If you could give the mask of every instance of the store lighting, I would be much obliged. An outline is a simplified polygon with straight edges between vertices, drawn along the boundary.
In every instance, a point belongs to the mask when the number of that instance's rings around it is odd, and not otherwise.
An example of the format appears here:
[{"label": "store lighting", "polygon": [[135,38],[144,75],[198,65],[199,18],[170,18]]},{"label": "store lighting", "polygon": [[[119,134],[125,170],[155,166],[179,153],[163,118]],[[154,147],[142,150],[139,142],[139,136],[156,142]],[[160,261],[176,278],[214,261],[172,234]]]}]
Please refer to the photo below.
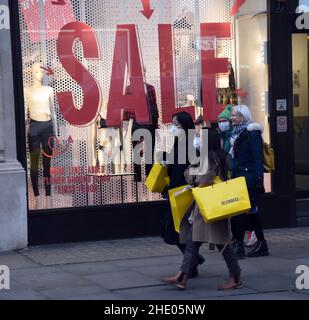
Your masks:
[{"label": "store lighting", "polygon": [[261,41],[260,48],[260,53],[258,61],[258,63],[261,63],[268,64],[267,46],[267,41],[263,41],[262,43]]},{"label": "store lighting", "polygon": [[266,91],[261,93],[261,111],[267,113],[267,115],[269,111],[268,100],[268,91]]}]

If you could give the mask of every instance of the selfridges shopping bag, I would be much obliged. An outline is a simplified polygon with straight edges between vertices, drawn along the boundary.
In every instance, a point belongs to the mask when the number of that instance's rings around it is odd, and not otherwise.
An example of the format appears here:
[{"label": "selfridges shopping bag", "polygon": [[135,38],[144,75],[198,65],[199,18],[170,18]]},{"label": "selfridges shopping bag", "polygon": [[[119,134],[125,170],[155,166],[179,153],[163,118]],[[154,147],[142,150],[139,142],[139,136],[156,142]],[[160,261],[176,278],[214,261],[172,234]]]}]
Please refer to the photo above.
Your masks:
[{"label": "selfridges shopping bag", "polygon": [[251,207],[247,186],[246,181],[244,177],[242,177],[218,183],[211,186],[192,189],[193,196],[206,223],[208,223],[224,219],[241,214],[249,211]]},{"label": "selfridges shopping bag", "polygon": [[178,187],[171,190],[169,190],[169,199],[171,207],[173,218],[175,230],[179,233],[180,231],[180,225],[186,213],[192,204],[193,204],[194,200],[192,193],[191,187],[187,186],[181,186],[183,187]]},{"label": "selfridges shopping bag", "polygon": [[167,168],[167,167],[162,165],[158,163],[155,163],[152,168],[146,180],[145,184],[149,190],[151,192],[155,192],[162,193],[165,187],[170,183],[170,179],[168,175]]}]

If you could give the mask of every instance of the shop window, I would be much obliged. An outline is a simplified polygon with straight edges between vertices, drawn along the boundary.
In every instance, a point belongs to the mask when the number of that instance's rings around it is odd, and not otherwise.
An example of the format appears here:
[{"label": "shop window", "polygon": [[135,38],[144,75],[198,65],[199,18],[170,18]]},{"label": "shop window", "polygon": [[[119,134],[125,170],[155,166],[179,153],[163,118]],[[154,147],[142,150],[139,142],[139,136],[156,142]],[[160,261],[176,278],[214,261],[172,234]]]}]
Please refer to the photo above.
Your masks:
[{"label": "shop window", "polygon": [[[267,52],[268,48],[267,35],[267,5],[266,1],[254,1],[246,1],[246,3],[240,10],[239,14],[236,19],[236,35],[237,47],[236,51],[238,84],[244,94],[239,99],[239,103],[243,103],[249,106],[253,115],[254,120],[262,125],[263,129],[263,137],[266,142],[270,143],[269,111],[268,100],[268,69]],[[271,174],[265,174],[265,190],[271,192]]]},{"label": "shop window", "polygon": [[[151,166],[144,165],[145,156],[140,166],[133,165],[133,148],[141,147],[141,154],[150,147],[155,159],[159,151],[172,149],[173,139],[168,134],[172,114],[180,110],[188,111],[196,120],[202,113],[207,124],[217,121],[217,116],[228,103],[244,103],[249,105],[256,120],[264,125],[264,140],[269,141],[268,110],[267,58],[265,52],[267,41],[266,1],[247,0],[235,16],[230,15],[235,1],[229,0],[196,0],[151,1],[153,12],[141,11],[143,2],[139,0],[127,1],[114,0],[94,1],[75,0],[67,1],[19,0],[24,83],[29,202],[29,210],[41,209],[81,207],[160,200],[161,194],[151,194],[145,187],[146,174]],[[132,143],[132,131],[140,127],[149,129],[153,138],[158,123],[160,131],[156,137],[154,150],[144,142]]]}]

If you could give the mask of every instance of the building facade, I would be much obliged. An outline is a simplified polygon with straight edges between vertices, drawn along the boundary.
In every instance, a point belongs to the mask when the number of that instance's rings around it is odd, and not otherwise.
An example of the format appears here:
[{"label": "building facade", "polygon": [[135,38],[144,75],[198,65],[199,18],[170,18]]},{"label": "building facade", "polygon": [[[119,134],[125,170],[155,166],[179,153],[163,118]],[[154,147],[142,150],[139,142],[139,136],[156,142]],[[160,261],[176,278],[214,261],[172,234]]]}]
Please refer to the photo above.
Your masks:
[{"label": "building facade", "polygon": [[[309,149],[306,142],[309,131],[308,80],[308,31],[306,9],[309,5],[306,1],[248,0],[237,7],[237,0],[204,0],[150,1],[150,7],[146,1],[94,1],[74,0],[61,2],[20,0],[10,2],[0,1],[1,14],[10,13],[11,19],[9,23],[5,19],[0,30],[1,46],[0,152],[1,224],[2,250],[24,247],[28,243],[35,244],[155,235],[160,234],[160,223],[167,203],[157,194],[150,194],[144,185],[149,166],[145,165],[145,142],[131,143],[132,129],[147,128],[155,143],[146,153],[155,159],[160,152],[169,149],[173,142],[168,135],[172,114],[185,110],[195,118],[202,114],[208,125],[215,125],[218,115],[227,104],[248,104],[256,121],[264,126],[263,138],[274,147],[276,159],[276,170],[271,174],[265,174],[265,188],[267,192],[261,205],[261,213],[266,227],[285,227],[308,224],[307,204]],[[141,165],[133,165],[133,150],[137,144],[144,150],[144,156]],[[153,135],[158,124],[161,130]]]}]

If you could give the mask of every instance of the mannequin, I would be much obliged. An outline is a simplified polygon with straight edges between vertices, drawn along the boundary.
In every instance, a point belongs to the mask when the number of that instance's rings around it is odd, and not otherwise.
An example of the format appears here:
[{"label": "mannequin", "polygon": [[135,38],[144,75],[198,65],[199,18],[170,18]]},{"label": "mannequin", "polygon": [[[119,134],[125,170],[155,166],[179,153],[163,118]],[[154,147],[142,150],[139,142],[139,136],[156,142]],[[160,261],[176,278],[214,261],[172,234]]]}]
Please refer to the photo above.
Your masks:
[{"label": "mannequin", "polygon": [[[130,145],[133,120],[131,119],[128,121],[123,121],[123,125],[121,130],[118,128],[108,128],[106,125],[106,109],[100,112],[98,122],[97,120],[98,132],[99,148],[98,153],[98,157],[99,165],[105,168],[105,173],[107,173],[107,165],[112,162],[114,166],[114,172],[118,175],[124,173],[125,169],[125,164],[130,163],[131,154]],[[119,147],[123,145],[122,149]],[[121,140],[121,134],[123,135]]]},{"label": "mannequin", "polygon": [[181,107],[196,107],[195,102],[194,96],[190,94],[189,93],[186,97],[186,101],[184,105]]},{"label": "mannequin", "polygon": [[[120,161],[120,154],[118,151],[114,155],[113,159],[111,158],[113,153],[113,147],[118,148],[120,147],[120,142],[118,134],[118,130],[112,131],[114,129],[106,127],[106,117],[103,112],[100,112],[98,123],[98,136],[99,142],[98,159],[100,167],[104,168],[104,173],[107,174],[108,172],[108,164],[113,162],[115,166],[115,173],[118,174],[121,172]],[[117,134],[112,135],[117,132]]]},{"label": "mannequin", "polygon": [[34,63],[31,69],[32,77],[32,86],[24,88],[26,124],[30,155],[30,173],[33,190],[35,198],[35,208],[39,210],[39,188],[38,184],[39,172],[39,161],[40,155],[42,152],[44,182],[45,186],[46,200],[46,208],[52,208],[51,195],[51,187],[48,181],[50,177],[50,172],[53,142],[52,138],[56,133],[56,119],[54,109],[54,91],[52,87],[42,85],[44,73],[39,63]]},{"label": "mannequin", "polygon": [[225,105],[228,104],[233,104],[233,105],[237,104],[236,85],[235,77],[234,74],[234,70],[231,63],[229,61],[228,68],[228,74],[219,74],[217,78],[218,103]]}]

